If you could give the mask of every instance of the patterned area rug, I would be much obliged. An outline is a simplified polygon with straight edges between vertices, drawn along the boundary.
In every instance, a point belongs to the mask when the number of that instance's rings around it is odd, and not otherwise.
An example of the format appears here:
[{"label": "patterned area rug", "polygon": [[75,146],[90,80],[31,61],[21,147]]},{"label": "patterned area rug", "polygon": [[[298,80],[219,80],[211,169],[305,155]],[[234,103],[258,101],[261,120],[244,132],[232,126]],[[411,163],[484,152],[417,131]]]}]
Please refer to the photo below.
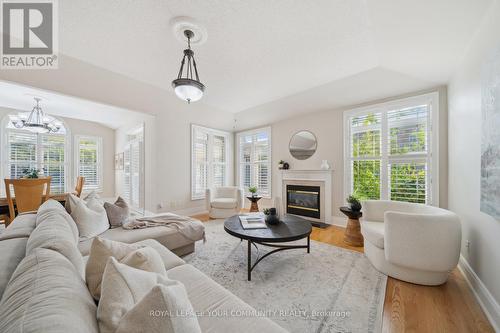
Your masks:
[{"label": "patterned area rug", "polygon": [[[252,272],[252,281],[247,281],[247,243],[227,234],[223,228],[223,220],[206,222],[206,243],[197,242],[195,252],[183,258],[259,311],[265,312],[267,316],[291,332],[381,332],[383,304],[387,277],[374,269],[363,254],[323,243],[311,241],[311,253],[307,254],[305,249],[287,250],[270,255],[261,261]],[[266,253],[270,248],[260,247],[260,255]],[[257,250],[253,247],[253,261],[258,256]]]}]

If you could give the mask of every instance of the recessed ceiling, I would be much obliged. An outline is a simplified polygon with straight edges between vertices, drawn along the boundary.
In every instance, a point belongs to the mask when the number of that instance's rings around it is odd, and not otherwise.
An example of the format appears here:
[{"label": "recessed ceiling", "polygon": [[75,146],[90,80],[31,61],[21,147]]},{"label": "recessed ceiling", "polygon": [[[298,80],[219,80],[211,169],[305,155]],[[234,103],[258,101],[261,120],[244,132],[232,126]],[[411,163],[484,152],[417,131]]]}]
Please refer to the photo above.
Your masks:
[{"label": "recessed ceiling", "polygon": [[[422,89],[422,81],[429,87],[447,83],[493,0],[428,0],[412,1],[390,0],[316,0],[312,1],[266,0],[242,1],[174,0],[87,0],[83,1],[59,1],[60,33],[60,53],[162,89],[167,94],[174,94],[169,82],[177,76],[184,44],[175,38],[170,23],[173,18],[179,16],[192,17],[206,29],[209,37],[205,43],[194,47],[201,80],[208,88],[201,102],[221,110],[236,113],[317,89],[323,96],[329,94],[323,90],[332,84],[339,92],[351,85],[352,77],[373,71],[388,72],[387,80],[393,80],[400,74],[407,89]],[[332,108],[332,98],[315,101],[315,108]],[[353,100],[368,95],[363,91],[358,97],[355,86],[348,97]],[[386,76],[380,75],[378,79],[384,81]]]}]

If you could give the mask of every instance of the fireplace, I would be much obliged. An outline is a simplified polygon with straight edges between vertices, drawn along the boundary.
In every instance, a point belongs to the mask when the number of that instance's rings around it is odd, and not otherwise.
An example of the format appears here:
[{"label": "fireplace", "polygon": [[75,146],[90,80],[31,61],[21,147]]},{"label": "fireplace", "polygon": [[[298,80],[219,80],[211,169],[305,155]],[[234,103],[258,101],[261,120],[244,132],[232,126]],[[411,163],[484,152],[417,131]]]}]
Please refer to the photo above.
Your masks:
[{"label": "fireplace", "polygon": [[321,219],[321,214],[320,207],[321,209],[320,196],[320,186],[316,186],[296,185],[286,184],[286,213],[317,219]]}]

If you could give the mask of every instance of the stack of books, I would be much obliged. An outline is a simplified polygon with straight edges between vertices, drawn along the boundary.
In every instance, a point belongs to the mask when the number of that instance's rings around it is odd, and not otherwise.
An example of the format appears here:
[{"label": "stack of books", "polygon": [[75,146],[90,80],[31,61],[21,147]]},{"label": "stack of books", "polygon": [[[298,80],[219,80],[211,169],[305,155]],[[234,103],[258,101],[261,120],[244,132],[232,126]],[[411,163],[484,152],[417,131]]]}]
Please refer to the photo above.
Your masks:
[{"label": "stack of books", "polygon": [[264,213],[258,212],[260,213],[250,213],[242,215],[239,216],[240,221],[243,229],[259,229],[268,228],[268,227],[265,222],[265,217]]}]

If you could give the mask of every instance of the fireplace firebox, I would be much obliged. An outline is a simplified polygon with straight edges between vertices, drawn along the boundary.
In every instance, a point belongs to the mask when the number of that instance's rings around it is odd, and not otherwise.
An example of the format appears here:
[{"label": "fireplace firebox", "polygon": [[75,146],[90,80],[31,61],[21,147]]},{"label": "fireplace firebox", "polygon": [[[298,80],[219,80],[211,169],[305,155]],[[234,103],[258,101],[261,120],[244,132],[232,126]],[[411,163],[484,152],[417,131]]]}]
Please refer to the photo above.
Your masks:
[{"label": "fireplace firebox", "polygon": [[286,209],[287,213],[297,215],[319,219],[321,218],[320,206],[320,186],[290,185],[286,185]]}]

